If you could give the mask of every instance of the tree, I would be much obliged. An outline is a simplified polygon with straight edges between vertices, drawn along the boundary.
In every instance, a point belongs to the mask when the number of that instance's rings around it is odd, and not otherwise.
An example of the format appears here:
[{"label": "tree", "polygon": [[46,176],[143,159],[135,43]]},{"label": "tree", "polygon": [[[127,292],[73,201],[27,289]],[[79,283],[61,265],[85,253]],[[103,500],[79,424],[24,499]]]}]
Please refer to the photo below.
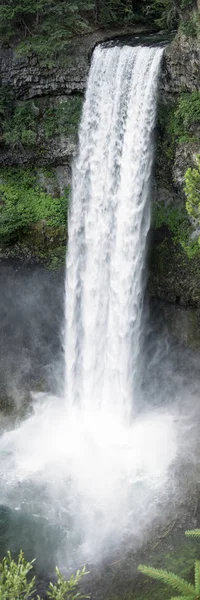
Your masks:
[{"label": "tree", "polygon": [[19,54],[26,54],[36,52],[38,56],[46,60],[50,57],[54,57],[66,47],[72,37],[86,31],[89,27],[88,21],[85,17],[85,11],[90,11],[92,13],[94,6],[93,0],[9,0],[9,2],[0,2],[0,35],[3,43],[18,41],[18,46]]}]

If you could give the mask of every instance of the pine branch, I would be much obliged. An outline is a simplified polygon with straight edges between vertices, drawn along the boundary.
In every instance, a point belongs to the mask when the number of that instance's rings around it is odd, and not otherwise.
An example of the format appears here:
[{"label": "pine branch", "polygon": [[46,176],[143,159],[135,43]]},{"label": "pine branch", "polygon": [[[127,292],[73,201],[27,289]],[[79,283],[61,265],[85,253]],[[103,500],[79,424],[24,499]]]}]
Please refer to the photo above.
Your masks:
[{"label": "pine branch", "polygon": [[193,530],[189,530],[185,531],[186,538],[187,537],[191,537],[200,538],[200,529],[197,529]]},{"label": "pine branch", "polygon": [[195,587],[196,593],[199,594],[200,592],[200,561],[198,560],[196,560],[195,563],[195,574],[194,572]]},{"label": "pine branch", "polygon": [[195,587],[180,577],[172,573],[165,570],[159,569],[154,568],[143,565],[139,565],[138,570],[144,574],[163,583],[176,590],[185,594],[189,595],[190,599],[191,600],[195,598]]}]

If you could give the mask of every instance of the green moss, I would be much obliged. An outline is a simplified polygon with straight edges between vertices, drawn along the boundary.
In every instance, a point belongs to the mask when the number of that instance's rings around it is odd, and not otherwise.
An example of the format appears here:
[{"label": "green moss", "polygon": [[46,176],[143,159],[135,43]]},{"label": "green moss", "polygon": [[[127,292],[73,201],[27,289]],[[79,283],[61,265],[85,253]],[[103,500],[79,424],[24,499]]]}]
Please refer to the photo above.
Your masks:
[{"label": "green moss", "polygon": [[180,26],[181,31],[189,38],[199,38],[200,32],[200,15],[196,12],[192,12],[188,15],[188,18],[183,21]]},{"label": "green moss", "polygon": [[[177,144],[190,144],[197,141],[195,131],[200,122],[200,92],[196,91],[192,93],[182,93],[179,97],[177,102],[166,105],[161,101],[158,108],[156,166],[156,172],[157,178],[168,187],[170,180],[173,187],[173,166]],[[186,173],[186,188],[187,200],[186,205],[180,203],[175,205],[171,202],[159,202],[153,205],[153,225],[154,229],[158,229],[163,226],[167,227],[168,232],[166,235],[171,236],[175,245],[179,249],[178,252],[182,255],[181,249],[189,259],[200,256],[200,244],[195,232],[191,218],[194,201],[191,206],[189,195],[191,196],[191,186],[193,191],[199,177],[197,170],[189,169]],[[163,252],[163,248],[159,244],[161,256]],[[198,204],[196,196],[194,202]],[[158,254],[158,248],[155,253]]]},{"label": "green moss", "polygon": [[163,165],[167,178],[169,178],[169,173],[174,159],[176,144],[196,142],[198,139],[195,133],[195,126],[200,123],[200,92],[196,91],[192,93],[184,93],[180,95],[177,102],[172,102],[166,105],[164,102],[160,102],[158,106],[157,127],[157,139],[156,160],[157,170],[162,172],[162,178],[163,176]]},{"label": "green moss", "polygon": [[0,142],[9,145],[13,148],[24,149],[36,147],[39,139],[39,144],[49,142],[49,138],[62,135],[74,136],[77,134],[83,100],[81,96],[77,95],[67,98],[40,98],[18,102],[14,98],[12,90],[7,86],[0,88]]},{"label": "green moss", "polygon": [[200,245],[197,238],[192,237],[193,232],[193,228],[189,220],[187,211],[184,205],[175,206],[171,203],[167,204],[163,202],[161,202],[153,205],[153,219],[152,223],[154,229],[158,229],[162,227],[162,226],[166,226],[170,236],[172,236],[174,242],[183,249],[189,259],[200,256]]},{"label": "green moss", "polygon": [[[182,94],[179,99],[178,103],[173,115],[172,124],[175,136],[178,138],[178,142],[186,141],[190,141],[191,137],[191,130],[195,125],[200,124],[200,91],[195,91],[188,94]],[[193,139],[195,137],[192,132]]]},{"label": "green moss", "polygon": [[4,140],[6,144],[11,144],[12,148],[17,144],[21,144],[23,147],[32,146],[36,143],[37,135],[37,121],[33,101],[29,100],[21,103],[14,107],[10,115],[10,117],[4,124],[2,135],[2,140]]},{"label": "green moss", "polygon": [[193,218],[198,226],[199,228],[200,222],[200,155],[197,155],[196,160],[197,168],[195,169],[188,168],[185,174],[185,191],[187,199],[186,206],[187,211],[189,215]]},{"label": "green moss", "polygon": [[64,134],[71,135],[77,134],[83,100],[80,96],[75,96],[66,100],[65,100],[51,106],[47,109],[44,115],[43,124],[46,139],[47,138],[56,135]]},{"label": "green moss", "polygon": [[7,86],[3,86],[0,90],[0,139],[2,143],[10,144],[13,148],[17,145],[25,147],[32,146],[36,143],[37,135],[37,111],[33,100],[27,100],[22,102],[16,103],[12,90]]},{"label": "green moss", "polygon": [[169,167],[174,155],[174,138],[172,132],[171,122],[174,111],[174,104],[167,104],[167,105],[163,102],[158,102],[157,119],[157,133],[156,156],[156,165],[158,170],[161,169],[164,162]]}]

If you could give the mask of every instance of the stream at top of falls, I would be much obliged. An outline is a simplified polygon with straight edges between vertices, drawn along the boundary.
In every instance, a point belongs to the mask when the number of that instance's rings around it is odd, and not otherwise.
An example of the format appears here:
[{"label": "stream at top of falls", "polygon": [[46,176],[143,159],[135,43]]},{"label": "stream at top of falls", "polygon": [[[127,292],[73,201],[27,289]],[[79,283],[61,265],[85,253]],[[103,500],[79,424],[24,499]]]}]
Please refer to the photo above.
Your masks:
[{"label": "stream at top of falls", "polygon": [[[70,211],[66,277],[65,372],[64,393],[55,397],[48,394],[33,394],[33,412],[11,431],[5,431],[0,439],[0,487],[2,514],[7,516],[10,524],[7,529],[8,545],[15,550],[23,546],[42,563],[51,554],[61,567],[74,567],[86,562],[95,562],[108,555],[129,537],[135,547],[145,535],[157,515],[161,515],[176,487],[175,468],[182,445],[182,432],[171,398],[162,407],[162,392],[157,381],[156,394],[161,396],[156,408],[151,407],[155,384],[149,378],[149,386],[144,389],[144,338],[146,322],[144,303],[146,252],[151,210],[150,189],[153,154],[153,137],[156,115],[158,77],[163,50],[158,47],[115,47],[109,48],[98,46],[93,55],[79,133],[79,146],[73,169],[72,201]],[[149,396],[149,402],[144,402],[144,396]],[[186,431],[186,424],[181,427]]]}]

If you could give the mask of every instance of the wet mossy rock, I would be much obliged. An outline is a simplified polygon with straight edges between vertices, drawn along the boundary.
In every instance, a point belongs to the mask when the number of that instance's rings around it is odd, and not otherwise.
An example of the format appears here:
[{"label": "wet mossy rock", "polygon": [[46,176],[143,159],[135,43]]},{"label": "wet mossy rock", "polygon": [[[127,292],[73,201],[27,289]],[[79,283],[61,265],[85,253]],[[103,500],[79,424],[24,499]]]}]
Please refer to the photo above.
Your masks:
[{"label": "wet mossy rock", "polygon": [[69,190],[64,172],[41,170],[9,167],[0,171],[0,257],[13,258],[17,257],[27,261],[45,262],[48,266],[59,267],[64,263],[66,250],[67,222],[67,210],[69,198]]},{"label": "wet mossy rock", "polygon": [[186,209],[185,176],[187,169],[196,167],[196,157],[200,150],[200,49],[199,42],[195,39],[186,37],[181,31],[165,52],[161,77],[156,136],[156,148],[152,211],[152,231],[151,240],[149,290],[152,297],[160,299],[177,306],[193,307],[200,308],[200,251],[198,226],[195,231],[194,223]]},{"label": "wet mossy rock", "polygon": [[[174,243],[169,231],[163,227],[155,233],[154,241],[151,256],[151,269],[150,292],[152,296],[177,305],[197,307],[200,306],[200,256],[189,259],[184,251],[178,243]],[[163,235],[163,241],[157,237]]]}]

